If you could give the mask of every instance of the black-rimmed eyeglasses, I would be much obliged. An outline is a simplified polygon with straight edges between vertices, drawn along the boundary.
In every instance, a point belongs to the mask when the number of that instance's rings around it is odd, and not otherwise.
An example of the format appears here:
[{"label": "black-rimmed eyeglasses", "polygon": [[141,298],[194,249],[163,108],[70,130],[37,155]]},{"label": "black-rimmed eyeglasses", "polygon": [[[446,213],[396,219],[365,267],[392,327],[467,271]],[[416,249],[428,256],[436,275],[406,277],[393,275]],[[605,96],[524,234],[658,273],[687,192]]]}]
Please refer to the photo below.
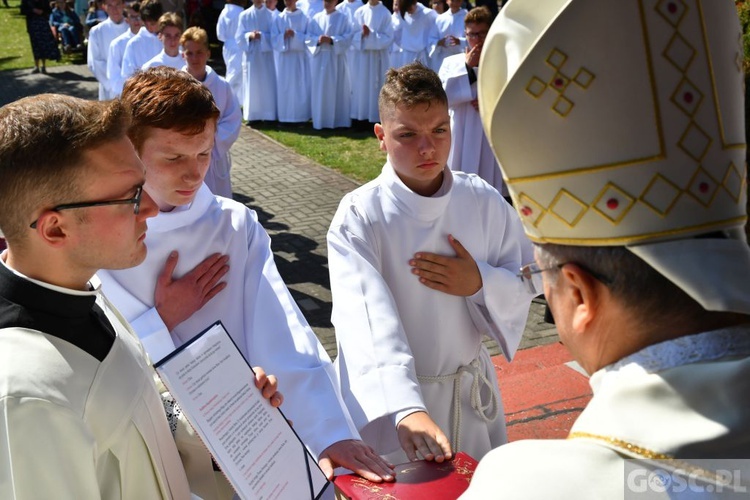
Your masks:
[{"label": "black-rimmed eyeglasses", "polygon": [[[101,206],[125,204],[133,204],[133,211],[136,216],[139,212],[142,194],[143,190],[143,186],[138,186],[134,197],[128,199],[110,200],[90,202],[80,202],[57,205],[50,210],[58,212],[64,210],[82,208]],[[38,219],[30,224],[30,228],[36,228]]]},{"label": "black-rimmed eyeglasses", "polygon": [[528,264],[522,267],[517,275],[525,285],[527,290],[536,295],[544,294],[542,275],[543,272],[559,269],[568,264],[575,264],[599,281],[606,285],[612,284],[612,280],[607,277],[592,271],[586,267],[574,262],[565,262],[546,268],[542,268],[535,263]]}]

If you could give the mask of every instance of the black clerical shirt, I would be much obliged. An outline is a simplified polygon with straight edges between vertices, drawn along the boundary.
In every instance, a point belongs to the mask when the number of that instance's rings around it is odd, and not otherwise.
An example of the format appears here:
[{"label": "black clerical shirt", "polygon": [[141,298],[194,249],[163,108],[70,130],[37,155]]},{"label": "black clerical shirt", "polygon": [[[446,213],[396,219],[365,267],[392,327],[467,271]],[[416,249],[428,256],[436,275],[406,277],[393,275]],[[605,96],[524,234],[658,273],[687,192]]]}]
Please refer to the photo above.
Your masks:
[{"label": "black clerical shirt", "polygon": [[104,359],[113,345],[116,334],[111,324],[100,307],[95,303],[96,295],[72,295],[46,288],[13,273],[7,266],[0,262],[0,336],[3,328],[26,328],[39,331],[69,342],[100,361]]}]

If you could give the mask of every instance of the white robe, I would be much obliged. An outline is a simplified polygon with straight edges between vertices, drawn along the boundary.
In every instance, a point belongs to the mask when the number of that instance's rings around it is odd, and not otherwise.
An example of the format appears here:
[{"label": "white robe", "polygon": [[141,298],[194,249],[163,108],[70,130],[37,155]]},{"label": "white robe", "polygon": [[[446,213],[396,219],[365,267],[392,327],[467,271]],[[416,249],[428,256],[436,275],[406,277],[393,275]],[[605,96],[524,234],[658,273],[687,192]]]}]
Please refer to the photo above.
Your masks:
[{"label": "white robe", "polygon": [[[41,499],[63,498],[78,499],[122,499],[191,498],[187,478],[165,416],[164,407],[154,382],[154,374],[135,335],[98,290],[90,293],[105,313],[117,335],[109,352],[101,362],[79,348],[57,337],[39,331],[22,328],[5,328],[0,331],[0,471],[0,498]],[[87,293],[70,291],[78,295]]]},{"label": "white robe", "polygon": [[184,66],[185,62],[181,54],[179,52],[177,56],[169,56],[162,50],[161,52],[145,63],[143,65],[141,69],[145,70],[151,68],[161,66],[169,67],[180,70]]},{"label": "white robe", "polygon": [[[221,320],[243,354],[253,366],[258,365],[278,377],[279,389],[285,396],[283,411],[294,423],[295,430],[316,457],[328,446],[341,440],[358,438],[338,397],[335,388],[335,374],[329,357],[310,328],[278,273],[270,246],[270,238],[257,220],[257,215],[240,203],[212,195],[206,186],[202,186],[192,204],[161,213],[150,220],[146,240],[148,254],[144,263],[132,269],[100,272],[104,291],[132,325],[152,359],[159,359],[194,336],[217,320]],[[180,252],[174,277],[182,276],[211,254],[217,252],[229,255],[230,272],[226,275],[227,288],[169,333],[154,306],[154,293],[157,276],[162,269],[167,257],[173,249]]]},{"label": "white robe", "polygon": [[[244,56],[243,99],[243,118],[247,121],[265,120],[272,121],[277,119],[277,103],[276,74],[271,34],[274,26],[274,18],[272,13],[262,4],[259,10],[252,6],[240,15],[235,39]],[[260,40],[249,41],[248,34],[254,31],[261,31],[261,36]]]},{"label": "white robe", "polygon": [[438,16],[436,20],[437,36],[438,41],[446,36],[451,35],[459,39],[459,44],[451,46],[447,45],[442,47],[437,45],[437,41],[432,45],[430,55],[430,66],[435,72],[439,72],[443,60],[448,56],[464,53],[467,43],[465,35],[465,28],[464,21],[467,11],[463,8],[454,14],[450,9]]},{"label": "white robe", "polygon": [[437,42],[437,28],[435,22],[437,15],[433,10],[419,8],[419,3],[413,14],[407,13],[403,19],[398,13],[394,13],[398,21],[394,25],[394,49],[391,56],[391,65],[395,68],[399,68],[414,61],[418,61],[429,67],[429,59],[428,55],[432,46]]},{"label": "white robe", "polygon": [[[352,30],[346,15],[339,11],[335,11],[329,14],[324,11],[315,15],[308,28],[307,44],[312,57],[310,62],[311,70],[311,100],[313,127],[317,129],[343,127],[349,127],[351,123],[350,111],[351,101],[350,81],[346,57],[350,45]],[[333,38],[333,45],[318,45],[318,38],[324,34]]]},{"label": "white robe", "polygon": [[[278,86],[278,96],[277,100],[278,120],[282,122],[305,122],[311,119],[311,106],[310,102],[311,90],[309,59],[306,47],[307,30],[309,21],[303,12],[299,8],[293,12],[285,9],[275,21],[272,36],[273,47],[278,55],[276,63],[276,71]],[[288,29],[294,30],[294,36],[284,39],[284,32]]]},{"label": "white robe", "polygon": [[[351,118],[358,120],[366,120],[374,123],[379,121],[378,100],[379,93],[385,79],[385,74],[389,67],[389,50],[393,42],[393,28],[391,22],[391,15],[387,8],[381,2],[374,6],[366,4],[355,11],[355,24],[353,28],[352,45],[355,49],[354,64],[349,68],[352,75],[352,97]],[[362,34],[362,25],[367,25],[371,33],[365,38]]]},{"label": "white robe", "polygon": [[[214,146],[211,153],[211,161],[204,181],[213,194],[232,199],[231,174],[231,160],[230,149],[238,137],[242,123],[242,118],[239,104],[232,91],[230,84],[210,67],[206,66],[207,75],[202,82],[211,92],[220,111]],[[186,71],[186,67],[181,68]]]},{"label": "white robe", "polygon": [[131,76],[146,63],[149,61],[163,50],[163,45],[157,35],[151,33],[143,26],[138,33],[128,41],[123,56],[121,75],[123,82]]},{"label": "white robe", "polygon": [[129,40],[136,35],[129,29],[127,31],[113,40],[110,45],[108,50],[107,65],[107,77],[112,94],[112,98],[118,98],[122,92],[125,79],[122,76],[122,62],[126,46]]},{"label": "white robe", "polygon": [[301,10],[309,20],[312,20],[314,16],[320,12],[323,12],[324,10],[323,0],[299,0],[297,4],[297,9]]},{"label": "white robe", "polygon": [[235,38],[239,21],[239,17],[243,11],[242,6],[226,3],[219,16],[216,29],[217,37],[223,43],[222,54],[226,69],[225,79],[230,85],[238,103],[243,101],[242,87],[243,69],[242,52]]},{"label": "white robe", "polygon": [[[465,500],[574,498],[584,500],[635,498],[639,495],[627,496],[625,459],[643,458],[646,451],[682,459],[689,463],[694,459],[750,458],[750,325],[746,325],[697,334],[652,345],[594,373],[590,380],[594,396],[572,427],[570,436],[564,440],[524,440],[511,443],[489,453],[480,463],[467,491],[461,498]],[[708,494],[690,496],[691,489],[684,489],[683,494],[668,498],[725,498]],[[656,461],[655,467],[670,472],[670,459]],[[748,464],[744,459],[743,481],[747,489]],[[719,468],[732,470],[731,462],[724,460]],[[667,494],[680,491],[667,486]],[[636,483],[646,477],[628,479]],[[658,498],[652,489],[652,494],[643,497]],[[644,459],[636,465],[646,465]]]},{"label": "white robe", "polygon": [[[355,35],[356,31],[355,20],[354,15],[357,9],[363,5],[362,0],[344,0],[336,6],[336,10],[345,14],[352,29],[350,37]],[[346,54],[347,62],[347,66],[349,70],[349,74],[350,90],[354,79],[351,70],[354,66],[354,60],[355,50],[351,43],[349,43],[349,47]]]},{"label": "white robe", "polygon": [[88,36],[87,53],[87,65],[90,70],[99,83],[99,100],[107,100],[116,97],[113,93],[107,77],[107,60],[109,48],[112,41],[126,31],[129,31],[129,26],[123,19],[118,25],[109,18],[90,29]]},{"label": "white robe", "polygon": [[508,191],[503,180],[500,168],[484,132],[478,111],[472,106],[471,101],[477,98],[477,82],[470,84],[464,54],[458,54],[444,59],[439,75],[448,98],[449,110],[451,119],[452,141],[448,164],[452,170],[477,174],[494,187],[504,196],[508,196]]},{"label": "white robe", "polygon": [[[477,176],[451,172],[446,166],[441,196],[422,197],[406,187],[387,162],[379,177],[343,197],[327,235],[333,304],[332,321],[336,330],[338,354],[335,364],[340,377],[342,396],[364,440],[396,464],[407,459],[398,442],[395,424],[411,410],[426,410],[454,444],[459,439],[458,451],[464,451],[477,458],[507,441],[504,418],[495,371],[481,339],[485,333],[494,337],[510,360],[521,340],[531,298],[516,275],[520,266],[533,261],[533,249],[515,212],[500,195]],[[454,256],[447,235],[453,234],[476,260],[484,286],[472,297],[460,297],[435,291],[421,284],[407,263],[418,250]],[[417,378],[448,376],[474,361],[487,383],[480,382],[482,404],[490,403],[490,393],[497,399],[493,419],[492,408],[487,411],[488,423],[472,408],[471,387],[474,377],[466,372],[461,377],[459,437],[453,431],[453,381],[425,381]]]}]

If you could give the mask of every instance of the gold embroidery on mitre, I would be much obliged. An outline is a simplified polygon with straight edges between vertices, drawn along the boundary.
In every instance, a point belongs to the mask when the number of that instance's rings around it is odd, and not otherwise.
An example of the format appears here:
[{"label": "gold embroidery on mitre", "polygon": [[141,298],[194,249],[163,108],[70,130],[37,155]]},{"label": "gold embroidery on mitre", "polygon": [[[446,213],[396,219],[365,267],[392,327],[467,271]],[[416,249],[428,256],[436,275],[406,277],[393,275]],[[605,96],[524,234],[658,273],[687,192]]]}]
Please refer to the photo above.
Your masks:
[{"label": "gold embroidery on mitre", "polygon": [[656,7],[657,12],[670,24],[675,27],[679,25],[687,11],[687,7],[682,0],[661,0]]},{"label": "gold embroidery on mitre", "polygon": [[714,180],[707,171],[702,168],[698,168],[688,185],[688,193],[700,203],[706,207],[710,207],[719,191],[718,189],[719,183]]},{"label": "gold embroidery on mitre", "polygon": [[589,206],[564,188],[559,190],[549,207],[547,211],[572,228],[578,223],[588,210]]},{"label": "gold embroidery on mitre", "polygon": [[682,190],[671,181],[661,174],[656,174],[649,183],[644,191],[638,200],[662,217],[667,216],[679,199],[682,194]]},{"label": "gold embroidery on mitre", "polygon": [[594,73],[583,67],[579,68],[572,78],[563,71],[563,66],[565,65],[568,58],[567,54],[558,49],[553,49],[546,59],[546,64],[555,70],[550,79],[546,81],[536,76],[532,76],[529,82],[526,86],[526,91],[532,96],[537,99],[541,98],[545,93],[548,88],[557,93],[557,96],[552,104],[551,109],[556,113],[562,117],[566,117],[572,110],[575,104],[565,93],[571,83],[584,90],[588,89],[595,77]]},{"label": "gold embroidery on mitre", "polygon": [[693,117],[700,106],[704,97],[701,91],[686,78],[683,79],[675,90],[671,97],[671,101],[688,116]]},{"label": "gold embroidery on mitre", "polygon": [[608,182],[594,201],[592,206],[594,210],[606,219],[616,225],[624,218],[636,202],[636,198],[627,193],[624,189],[620,188],[613,183]]},{"label": "gold embroidery on mitre", "polygon": [[737,204],[740,202],[740,198],[742,194],[745,179],[743,175],[731,161],[730,164],[726,172],[722,181],[722,186]]}]

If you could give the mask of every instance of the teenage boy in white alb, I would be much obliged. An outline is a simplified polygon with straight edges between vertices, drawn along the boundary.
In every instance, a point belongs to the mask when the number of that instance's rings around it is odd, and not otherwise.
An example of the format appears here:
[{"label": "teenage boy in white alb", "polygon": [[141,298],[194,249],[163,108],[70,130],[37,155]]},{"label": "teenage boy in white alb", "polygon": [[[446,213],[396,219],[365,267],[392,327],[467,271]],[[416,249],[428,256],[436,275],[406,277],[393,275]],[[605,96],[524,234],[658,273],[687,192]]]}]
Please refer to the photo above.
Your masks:
[{"label": "teenage boy in white alb", "polygon": [[349,51],[352,29],[345,14],[336,9],[336,0],[324,0],[325,10],[315,15],[309,24],[307,42],[311,57],[311,99],[313,127],[317,129],[343,127],[351,126],[350,108],[351,104],[350,80],[346,56]]},{"label": "teenage boy in white alb", "polygon": [[296,123],[305,122],[311,118],[311,104],[310,99],[311,93],[309,55],[307,51],[306,42],[309,20],[303,12],[296,7],[297,0],[283,0],[286,7],[276,19],[272,33],[272,45],[276,54],[277,104],[278,122]]},{"label": "teenage boy in white alb", "polygon": [[87,65],[99,83],[99,100],[107,100],[116,97],[113,93],[107,75],[107,59],[110,45],[113,40],[128,30],[128,26],[124,18],[124,5],[123,0],[106,0],[102,5],[108,16],[106,20],[91,28],[88,35],[87,54]]},{"label": "teenage boy in white alb", "polygon": [[158,37],[164,46],[161,52],[145,63],[141,69],[146,69],[158,66],[165,66],[179,69],[183,67],[184,63],[183,57],[180,53],[180,38],[182,34],[183,21],[179,15],[172,12],[169,12],[162,15],[159,20],[159,30]]},{"label": "teenage boy in white alb", "polygon": [[135,2],[125,6],[125,15],[128,26],[128,30],[113,40],[110,44],[108,49],[107,64],[106,70],[109,87],[112,93],[112,98],[116,98],[120,95],[124,81],[121,73],[124,54],[128,41],[138,33],[142,26],[142,21],[140,17],[140,4]]},{"label": "teenage boy in white alb", "polygon": [[353,27],[352,45],[355,50],[353,65],[348,69],[357,77],[352,79],[352,97],[351,118],[357,120],[364,120],[374,123],[379,121],[378,106],[378,95],[385,79],[385,74],[389,67],[389,52],[393,43],[393,27],[391,21],[391,14],[380,0],[369,0],[367,4],[360,7],[355,13],[355,23]]},{"label": "teenage boy in white alb", "polygon": [[330,479],[337,464],[377,481],[393,479],[390,467],[357,437],[336,393],[332,363],[299,310],[278,273],[270,246],[270,239],[253,212],[238,202],[212,194],[202,182],[209,164],[219,112],[208,89],[186,73],[159,66],[140,73],[127,82],[121,98],[133,107],[134,123],[128,133],[146,167],[145,189],[159,205],[159,213],[151,222],[146,242],[150,251],[144,263],[130,270],[101,273],[105,290],[137,332],[152,359],[160,359],[216,321],[220,319],[244,355],[254,366],[263,360],[268,371],[281,370],[276,374],[286,391],[285,415],[294,422],[295,429]]},{"label": "teenage boy in white alb", "polygon": [[465,19],[465,27],[468,44],[465,52],[448,57],[443,61],[439,74],[448,98],[453,134],[453,141],[448,164],[454,170],[477,174],[494,187],[504,196],[508,197],[508,191],[503,180],[500,168],[482,127],[478,108],[477,89],[477,81],[478,67],[484,41],[492,21],[491,12],[485,7],[477,7],[469,12]]},{"label": "teenage boy in white alb", "polygon": [[222,56],[225,64],[226,70],[225,78],[231,86],[236,98],[240,104],[243,100],[242,89],[242,82],[243,74],[242,70],[243,62],[243,56],[235,38],[240,15],[244,10],[242,6],[246,3],[244,0],[228,0],[220,14],[217,22],[216,31],[218,40],[223,43],[222,50]]},{"label": "teenage boy in white alb", "polygon": [[520,343],[532,297],[517,276],[519,267],[533,260],[532,250],[517,215],[499,193],[476,175],[450,171],[446,164],[452,140],[447,100],[437,74],[417,62],[388,72],[380,97],[381,124],[375,125],[375,133],[389,157],[379,177],[343,197],[327,235],[333,304],[332,321],[336,330],[338,349],[336,364],[345,403],[363,439],[395,464],[420,457],[440,461],[461,450],[478,459],[507,440],[503,410],[495,370],[481,338],[487,333],[498,341],[506,358],[511,359]]},{"label": "teenage boy in white alb", "polygon": [[244,120],[249,121],[265,120],[270,121],[275,121],[277,117],[277,102],[276,73],[271,33],[274,28],[275,20],[274,14],[267,8],[262,0],[253,0],[252,5],[241,14],[239,20],[235,38],[244,58],[243,89],[243,97],[242,108]]},{"label": "teenage boy in white alb", "polygon": [[461,7],[462,0],[448,0],[449,9],[439,15],[436,21],[436,25],[438,32],[438,40],[432,48],[430,56],[430,65],[434,71],[439,72],[443,60],[447,57],[458,54],[463,52],[466,45],[466,40],[464,32],[464,19],[468,11]]},{"label": "teenage boy in white alb", "polygon": [[163,50],[163,45],[158,36],[159,30],[159,20],[163,13],[163,9],[160,3],[156,0],[144,0],[140,5],[140,15],[143,26],[140,30],[132,39],[127,42],[123,56],[121,72],[121,77],[123,82],[132,75],[146,63]]},{"label": "teenage boy in white alb", "polygon": [[182,69],[201,82],[209,89],[220,112],[216,127],[215,141],[211,154],[211,161],[207,172],[204,181],[213,194],[232,199],[231,170],[231,160],[230,149],[238,137],[242,123],[242,118],[239,104],[228,81],[219,75],[207,64],[210,54],[208,35],[204,29],[196,27],[189,27],[182,35],[180,42],[182,49],[182,54],[186,64]]}]

